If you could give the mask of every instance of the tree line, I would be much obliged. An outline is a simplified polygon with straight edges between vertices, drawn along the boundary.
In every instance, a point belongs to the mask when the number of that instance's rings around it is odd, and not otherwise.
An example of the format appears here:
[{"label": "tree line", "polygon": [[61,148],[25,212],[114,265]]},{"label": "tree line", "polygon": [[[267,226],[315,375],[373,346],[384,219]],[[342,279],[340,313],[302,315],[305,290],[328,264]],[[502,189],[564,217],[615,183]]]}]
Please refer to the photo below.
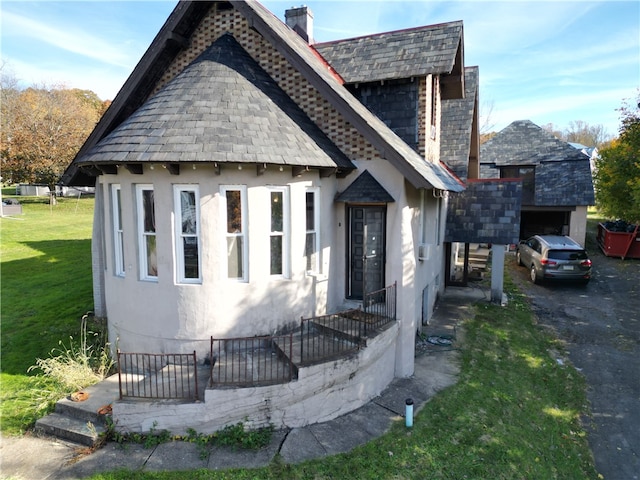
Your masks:
[{"label": "tree line", "polygon": [[3,72],[1,80],[0,115],[0,153],[2,173],[2,182],[7,184],[24,183],[48,185],[52,190],[59,179],[110,104],[110,101],[103,101],[91,90],[69,89],[62,86],[34,86],[24,89],[18,89],[16,80]]}]

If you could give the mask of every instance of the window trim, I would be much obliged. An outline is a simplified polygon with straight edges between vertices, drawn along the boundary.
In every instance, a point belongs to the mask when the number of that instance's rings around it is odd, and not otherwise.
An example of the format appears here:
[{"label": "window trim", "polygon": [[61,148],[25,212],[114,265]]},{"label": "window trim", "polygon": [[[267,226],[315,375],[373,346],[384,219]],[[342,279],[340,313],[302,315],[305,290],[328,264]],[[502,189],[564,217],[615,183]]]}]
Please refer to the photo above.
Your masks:
[{"label": "window trim", "polygon": [[152,234],[144,231],[144,218],[145,216],[143,200],[143,191],[154,191],[154,201],[153,206],[155,219],[155,191],[152,184],[136,184],[136,196],[137,218],[137,235],[139,258],[139,277],[141,281],[147,281],[158,282],[158,275],[152,275],[148,274],[148,259],[146,238],[150,236],[154,236],[156,240],[156,256],[157,254],[157,228]]},{"label": "window trim", "polygon": [[[322,274],[322,268],[320,242],[320,191],[319,187],[308,187],[305,191],[305,250],[304,254],[305,264],[305,268],[307,275]],[[306,249],[307,235],[311,233],[315,233],[314,247],[315,255],[315,265],[311,269],[307,269],[307,256]],[[307,200],[307,194],[312,194],[314,199],[314,209],[313,213],[314,219],[314,226],[313,230],[308,230],[306,222],[307,208],[306,198]]]},{"label": "window trim", "polygon": [[[287,186],[268,186],[269,196],[269,271],[271,278],[290,278],[290,215],[289,190]],[[271,228],[272,213],[271,208],[271,194],[276,192],[282,193],[283,204],[282,209],[282,231],[272,231]],[[281,264],[282,273],[275,274],[271,274],[271,240],[274,236],[278,236],[282,237],[282,266]]]},{"label": "window trim", "polygon": [[[176,264],[176,282],[182,284],[202,284],[201,245],[201,229],[200,225],[201,221],[199,186],[194,184],[174,184],[174,235]],[[196,234],[185,234],[182,230],[183,213],[181,196],[182,192],[193,192],[195,198]],[[185,256],[183,239],[190,237],[195,238],[197,247],[197,266],[198,276],[194,278],[185,276]]]},{"label": "window trim", "polygon": [[111,200],[112,239],[113,245],[114,275],[120,277],[126,277],[126,270],[124,258],[124,234],[122,214],[122,190],[120,184],[111,184],[110,188]]},{"label": "window trim", "polygon": [[[221,185],[220,187],[221,237],[221,249],[224,266],[221,270],[221,275],[224,280],[234,281],[241,283],[245,283],[249,281],[249,251],[248,218],[247,185]],[[227,230],[227,192],[232,191],[240,191],[241,213],[241,233],[229,233]],[[228,243],[228,239],[234,237],[242,237],[242,277],[229,277],[228,272],[229,265],[227,247]]]}]

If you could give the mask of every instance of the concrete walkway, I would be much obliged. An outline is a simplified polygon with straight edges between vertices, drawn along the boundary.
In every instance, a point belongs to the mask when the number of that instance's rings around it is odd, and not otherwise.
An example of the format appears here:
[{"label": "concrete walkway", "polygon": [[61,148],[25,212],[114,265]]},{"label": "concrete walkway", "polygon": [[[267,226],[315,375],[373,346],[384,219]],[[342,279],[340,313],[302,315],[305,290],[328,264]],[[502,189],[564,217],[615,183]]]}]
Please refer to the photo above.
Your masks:
[{"label": "concrete walkway", "polygon": [[[416,413],[437,392],[455,383],[459,369],[455,339],[451,347],[418,341],[414,376],[404,379],[395,379],[383,393],[361,408],[331,421],[299,428],[274,432],[270,445],[258,451],[245,451],[213,446],[204,453],[194,444],[185,442],[171,442],[148,448],[130,443],[123,446],[111,442],[90,455],[77,455],[83,448],[76,444],[55,439],[30,436],[1,438],[0,447],[0,478],[17,480],[36,479],[82,479],[94,474],[123,468],[135,471],[166,471],[173,470],[247,468],[267,466],[278,453],[282,461],[292,464],[345,452],[384,434],[395,421],[403,421],[406,399],[413,399]],[[480,301],[488,301],[489,293],[481,289],[449,287],[439,303],[429,325],[424,330],[425,336],[456,335],[456,325],[472,315],[471,305]]]}]

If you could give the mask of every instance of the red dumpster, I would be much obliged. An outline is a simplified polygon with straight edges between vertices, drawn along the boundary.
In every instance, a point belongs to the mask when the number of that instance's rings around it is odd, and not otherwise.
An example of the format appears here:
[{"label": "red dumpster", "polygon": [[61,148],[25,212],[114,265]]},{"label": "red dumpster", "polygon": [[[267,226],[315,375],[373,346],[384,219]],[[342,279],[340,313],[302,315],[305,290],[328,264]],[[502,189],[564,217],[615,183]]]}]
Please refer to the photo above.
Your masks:
[{"label": "red dumpster", "polygon": [[639,225],[631,226],[630,231],[615,231],[608,229],[604,224],[600,223],[598,225],[597,242],[604,255],[608,256],[626,258],[640,258],[640,242]]}]

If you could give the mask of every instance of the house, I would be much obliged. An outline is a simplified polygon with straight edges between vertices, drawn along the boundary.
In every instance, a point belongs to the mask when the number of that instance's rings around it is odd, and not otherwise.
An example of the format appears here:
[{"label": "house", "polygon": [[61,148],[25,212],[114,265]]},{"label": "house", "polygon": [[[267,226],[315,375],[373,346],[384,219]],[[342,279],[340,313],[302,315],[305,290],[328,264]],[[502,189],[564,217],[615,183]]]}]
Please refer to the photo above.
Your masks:
[{"label": "house", "polygon": [[527,238],[531,235],[552,233],[568,235],[584,246],[586,234],[587,207],[594,204],[594,194],[589,155],[554,136],[529,120],[514,121],[481,146],[481,157],[480,172],[482,178],[522,178],[522,198],[520,232],[520,239]]},{"label": "house", "polygon": [[[326,315],[361,303],[367,294],[395,284],[395,322],[357,354],[330,364],[299,368],[295,390],[267,384],[248,395],[242,389],[206,390],[203,403],[176,406],[171,416],[159,414],[166,404],[120,402],[112,408],[121,428],[146,430],[156,421],[157,428],[212,430],[248,417],[251,423],[296,426],[331,418],[356,408],[381,392],[393,378],[412,375],[416,332],[432,313],[437,296],[445,288],[445,225],[448,197],[464,190],[464,184],[442,160],[445,103],[465,98],[465,80],[468,74],[477,93],[477,70],[465,71],[462,21],[313,45],[313,17],[308,7],[288,10],[285,24],[256,1],[180,1],[63,177],[65,186],[96,186],[96,206],[92,247],[95,314],[108,319],[110,341],[122,351],[164,354],[196,352],[198,358],[208,357],[215,339],[251,338],[296,330],[302,318]],[[469,146],[477,136],[477,96],[474,92],[470,116],[466,115],[467,154],[457,158],[455,168],[464,169],[465,158],[474,158],[470,171],[477,172],[477,146]]]}]

